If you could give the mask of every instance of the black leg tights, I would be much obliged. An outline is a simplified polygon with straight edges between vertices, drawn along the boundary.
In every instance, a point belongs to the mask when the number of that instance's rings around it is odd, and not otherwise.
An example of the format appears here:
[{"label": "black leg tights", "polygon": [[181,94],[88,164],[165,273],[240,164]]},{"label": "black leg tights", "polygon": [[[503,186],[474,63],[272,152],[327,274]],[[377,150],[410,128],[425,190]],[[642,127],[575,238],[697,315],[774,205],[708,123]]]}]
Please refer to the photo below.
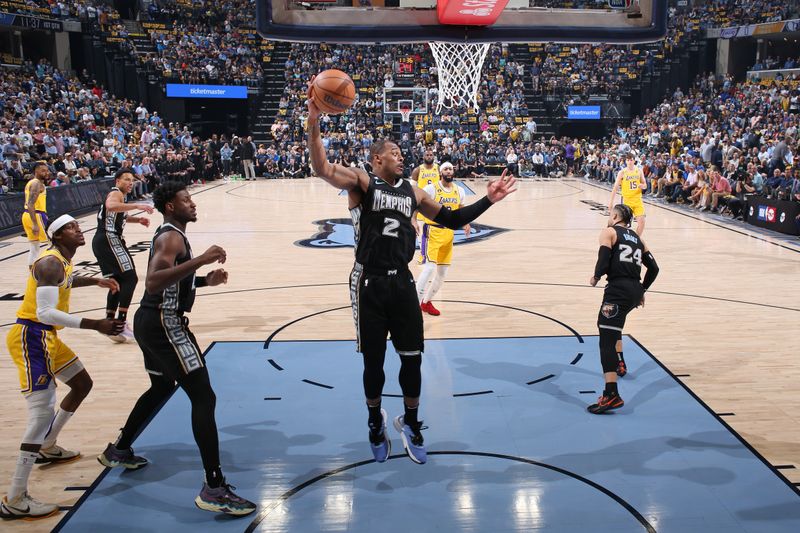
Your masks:
[{"label": "black leg tights", "polygon": [[385,351],[367,354],[363,354],[364,363],[363,382],[365,395],[368,400],[381,399],[382,393],[385,382],[384,364],[385,356]]},{"label": "black leg tights", "polygon": [[[212,478],[220,477],[219,443],[215,415],[216,396],[211,386],[207,368],[203,367],[188,374],[179,376],[178,383],[188,396],[192,406],[192,427],[195,440],[199,448],[207,480],[211,483]],[[174,382],[168,378],[150,374],[151,386],[138,400],[129,416],[116,445],[120,449],[128,449],[144,423],[161,403],[165,401],[174,388]]]}]

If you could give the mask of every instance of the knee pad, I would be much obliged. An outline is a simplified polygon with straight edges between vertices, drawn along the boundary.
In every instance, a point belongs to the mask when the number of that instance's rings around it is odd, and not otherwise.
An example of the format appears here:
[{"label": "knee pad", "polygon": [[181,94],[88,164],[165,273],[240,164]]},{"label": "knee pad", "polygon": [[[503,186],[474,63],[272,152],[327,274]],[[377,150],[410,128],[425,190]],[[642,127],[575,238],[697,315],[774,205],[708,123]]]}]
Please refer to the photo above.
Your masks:
[{"label": "knee pad", "polygon": [[33,392],[26,396],[26,402],[28,406],[28,421],[26,431],[21,442],[28,444],[41,445],[49,429],[54,416],[54,408],[56,401],[55,386],[51,383],[49,389]]},{"label": "knee pad", "polygon": [[400,358],[401,362],[401,366],[399,374],[399,383],[404,396],[406,397],[415,398],[419,397],[421,393],[421,354],[403,355]]},{"label": "knee pad", "polygon": [[616,348],[616,343],[619,338],[618,331],[601,328],[599,331],[599,343],[602,367],[604,373],[611,372],[616,372],[618,360]]}]

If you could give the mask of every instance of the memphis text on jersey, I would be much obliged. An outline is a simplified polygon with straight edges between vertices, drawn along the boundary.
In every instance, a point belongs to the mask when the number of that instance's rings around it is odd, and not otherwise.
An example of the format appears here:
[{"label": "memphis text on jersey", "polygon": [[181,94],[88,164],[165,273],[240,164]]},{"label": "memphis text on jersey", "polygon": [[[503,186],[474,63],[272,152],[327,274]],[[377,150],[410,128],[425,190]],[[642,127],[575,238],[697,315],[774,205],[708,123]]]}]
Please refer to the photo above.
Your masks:
[{"label": "memphis text on jersey", "polygon": [[414,197],[406,195],[399,195],[389,192],[381,190],[375,190],[373,200],[372,211],[376,212],[384,210],[390,210],[399,212],[410,218],[413,211],[413,205]]}]

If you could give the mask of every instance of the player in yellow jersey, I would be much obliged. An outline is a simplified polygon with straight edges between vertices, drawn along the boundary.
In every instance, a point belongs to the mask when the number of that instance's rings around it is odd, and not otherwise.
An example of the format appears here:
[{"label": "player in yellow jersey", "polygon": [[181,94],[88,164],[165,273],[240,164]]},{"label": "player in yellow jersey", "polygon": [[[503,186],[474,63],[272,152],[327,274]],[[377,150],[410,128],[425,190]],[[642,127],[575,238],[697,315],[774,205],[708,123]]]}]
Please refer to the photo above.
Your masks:
[{"label": "player in yellow jersey", "polygon": [[50,172],[47,164],[38,161],[33,168],[33,175],[25,187],[25,210],[22,215],[22,224],[30,245],[28,265],[32,265],[37,258],[39,253],[40,242],[48,242],[46,231],[47,224],[46,193],[46,183],[50,176]]},{"label": "player in yellow jersey", "polygon": [[[124,321],[83,319],[68,313],[71,288],[93,285],[115,290],[120,288],[114,279],[74,277],[72,259],[78,247],[85,244],[83,235],[77,222],[70,215],[63,215],[54,221],[48,228],[53,245],[33,263],[29,276],[23,302],[17,313],[17,319],[7,335],[7,347],[19,374],[20,386],[28,407],[28,420],[10,490],[0,503],[0,519],[31,519],[42,518],[58,513],[58,505],[42,503],[32,498],[27,491],[28,478],[35,463],[58,463],[78,458],[80,453],[66,450],[55,444],[58,434],[90,391],[92,380],[79,359],[58,337],[57,330],[66,327],[93,329],[107,335],[119,334],[124,326]],[[53,411],[56,399],[54,377],[63,382],[71,389],[62,400],[57,412]]]},{"label": "player in yellow jersey", "polygon": [[[443,284],[452,259],[454,231],[423,217],[424,222],[421,232],[421,257],[420,262],[424,265],[417,281],[417,291],[422,311],[435,316],[440,315],[440,311],[434,307],[431,301]],[[422,188],[435,202],[451,210],[456,210],[464,205],[465,195],[464,189],[453,183],[454,175],[454,168],[451,163],[447,162],[440,166],[441,181]],[[470,233],[470,226],[466,224],[464,228],[467,238]],[[435,270],[435,277],[428,288],[428,282],[434,274]]]},{"label": "player in yellow jersey", "polygon": [[428,148],[424,151],[423,164],[415,168],[412,172],[411,177],[411,181],[417,184],[420,189],[424,189],[426,186],[438,183],[440,180],[439,166],[434,161],[434,153],[432,149]]},{"label": "player in yellow jersey", "polygon": [[633,154],[629,153],[626,157],[626,167],[619,171],[612,189],[610,201],[608,207],[610,213],[615,204],[616,193],[619,189],[622,199],[622,203],[626,205],[632,209],[637,226],[636,233],[641,237],[645,228],[645,211],[642,199],[642,194],[647,188],[647,182],[641,169],[635,165],[635,159]]}]

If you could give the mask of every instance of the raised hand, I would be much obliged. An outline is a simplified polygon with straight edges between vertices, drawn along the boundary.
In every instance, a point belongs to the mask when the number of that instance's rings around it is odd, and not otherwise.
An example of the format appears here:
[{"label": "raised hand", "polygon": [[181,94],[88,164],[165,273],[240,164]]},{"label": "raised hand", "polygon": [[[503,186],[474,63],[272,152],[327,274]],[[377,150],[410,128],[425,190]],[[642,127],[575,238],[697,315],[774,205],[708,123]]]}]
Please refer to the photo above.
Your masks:
[{"label": "raised hand", "polygon": [[321,113],[320,109],[317,106],[313,97],[311,97],[311,88],[316,77],[315,75],[308,83],[307,100],[307,105],[309,113],[308,120],[311,121],[317,121]]},{"label": "raised hand", "polygon": [[490,182],[487,188],[487,197],[493,204],[503,199],[510,194],[516,192],[516,178],[509,173],[508,169],[505,169],[499,179]]},{"label": "raised hand", "polygon": [[125,326],[125,321],[114,319],[102,319],[96,321],[93,325],[95,330],[104,335],[119,335],[123,330]]}]

